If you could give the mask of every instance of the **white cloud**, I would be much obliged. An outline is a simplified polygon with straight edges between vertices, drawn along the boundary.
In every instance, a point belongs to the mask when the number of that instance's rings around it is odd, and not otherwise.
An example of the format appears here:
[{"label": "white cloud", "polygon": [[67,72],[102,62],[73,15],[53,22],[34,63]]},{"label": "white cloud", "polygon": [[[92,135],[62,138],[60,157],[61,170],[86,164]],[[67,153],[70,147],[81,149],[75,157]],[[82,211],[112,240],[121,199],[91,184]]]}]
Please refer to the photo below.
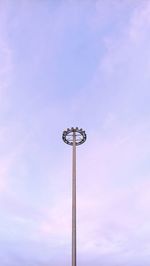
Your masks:
[{"label": "white cloud", "polygon": [[[107,50],[107,53],[104,57],[101,67],[105,70],[107,74],[111,73],[114,74],[122,65],[122,71],[124,71],[124,67],[128,67],[128,65],[131,70],[134,63],[135,67],[135,72],[141,70],[139,71],[148,70],[144,68],[147,67],[147,63],[149,60],[148,46],[150,41],[149,36],[149,29],[150,21],[149,19],[150,5],[149,1],[144,1],[136,7],[130,18],[128,23],[123,27],[122,32],[117,33],[117,38],[112,36],[105,39],[106,46]],[[142,57],[146,60],[143,62]],[[140,69],[137,68],[140,67]]]}]

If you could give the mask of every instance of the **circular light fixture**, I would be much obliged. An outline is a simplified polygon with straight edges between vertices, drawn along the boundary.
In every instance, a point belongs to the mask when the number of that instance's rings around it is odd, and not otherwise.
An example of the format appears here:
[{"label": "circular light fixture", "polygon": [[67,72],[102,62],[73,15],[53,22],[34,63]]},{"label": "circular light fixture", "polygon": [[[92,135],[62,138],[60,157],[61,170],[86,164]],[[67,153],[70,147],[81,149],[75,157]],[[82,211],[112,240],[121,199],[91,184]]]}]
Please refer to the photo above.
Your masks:
[{"label": "circular light fixture", "polygon": [[68,127],[67,130],[63,131],[62,138],[65,143],[69,145],[73,146],[73,135],[75,132],[75,138],[76,136],[75,142],[76,146],[83,144],[86,140],[87,137],[85,131],[83,131],[82,127],[80,130],[77,126],[76,128],[72,127],[69,129]]}]

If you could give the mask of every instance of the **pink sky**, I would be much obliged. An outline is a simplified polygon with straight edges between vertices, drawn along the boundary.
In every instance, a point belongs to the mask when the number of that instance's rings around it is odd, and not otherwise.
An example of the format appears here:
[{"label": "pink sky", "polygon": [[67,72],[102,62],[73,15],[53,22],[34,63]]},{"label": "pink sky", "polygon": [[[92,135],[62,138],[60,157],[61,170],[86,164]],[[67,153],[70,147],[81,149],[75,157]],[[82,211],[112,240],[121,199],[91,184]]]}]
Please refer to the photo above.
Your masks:
[{"label": "pink sky", "polygon": [[86,143],[78,148],[77,155],[78,248],[78,265],[111,266],[150,266],[150,216],[149,212],[150,200],[149,188],[150,184],[150,168],[149,164],[150,152],[150,109],[149,105],[150,93],[149,85],[150,77],[150,2],[146,0],[140,1],[105,1],[99,0],[77,1],[48,1],[9,0],[0,2],[0,148],[0,206],[1,210],[0,229],[0,266],[48,266],[70,266],[71,259],[71,149],[62,142],[61,136],[64,129],[73,126],[78,126],[85,129],[88,137]]}]

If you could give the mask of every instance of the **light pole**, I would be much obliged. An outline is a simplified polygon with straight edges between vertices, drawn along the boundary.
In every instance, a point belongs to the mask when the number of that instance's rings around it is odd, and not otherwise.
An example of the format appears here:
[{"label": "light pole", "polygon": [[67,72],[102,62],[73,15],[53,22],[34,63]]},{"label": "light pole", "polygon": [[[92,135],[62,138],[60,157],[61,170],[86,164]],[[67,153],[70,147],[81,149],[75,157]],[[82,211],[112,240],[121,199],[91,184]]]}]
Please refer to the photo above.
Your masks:
[{"label": "light pole", "polygon": [[77,128],[79,127],[73,128],[73,126],[70,130],[69,127],[67,130],[63,131],[63,133],[62,138],[65,143],[72,146],[72,266],[76,266],[76,146],[83,144],[86,140],[86,134],[84,130]]}]

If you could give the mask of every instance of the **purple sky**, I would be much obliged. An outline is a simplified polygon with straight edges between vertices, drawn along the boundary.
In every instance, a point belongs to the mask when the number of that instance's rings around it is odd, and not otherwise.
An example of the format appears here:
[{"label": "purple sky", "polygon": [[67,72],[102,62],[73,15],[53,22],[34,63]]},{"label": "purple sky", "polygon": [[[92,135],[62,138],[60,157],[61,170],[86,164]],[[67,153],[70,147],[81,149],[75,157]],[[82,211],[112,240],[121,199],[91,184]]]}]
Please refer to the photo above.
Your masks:
[{"label": "purple sky", "polygon": [[0,211],[0,266],[71,266],[71,148],[63,143],[61,137],[63,129],[73,126],[79,126],[86,130],[88,138],[86,143],[77,149],[77,161],[78,251],[78,266],[150,266],[150,260],[150,111],[150,0],[132,0],[82,0],[0,0]]}]

